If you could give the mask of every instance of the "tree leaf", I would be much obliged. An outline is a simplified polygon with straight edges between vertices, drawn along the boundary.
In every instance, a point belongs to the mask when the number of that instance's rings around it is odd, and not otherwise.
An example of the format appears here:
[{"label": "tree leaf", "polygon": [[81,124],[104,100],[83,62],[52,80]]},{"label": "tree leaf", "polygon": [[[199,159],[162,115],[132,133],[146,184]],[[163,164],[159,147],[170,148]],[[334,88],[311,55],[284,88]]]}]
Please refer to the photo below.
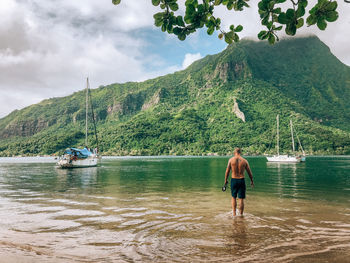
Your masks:
[{"label": "tree leaf", "polygon": [[264,1],[260,1],[258,4],[258,6],[259,10],[266,11],[267,9],[267,7]]},{"label": "tree leaf", "polygon": [[169,23],[167,26],[167,31],[168,33],[172,33],[173,32],[173,28],[172,24]]},{"label": "tree leaf", "polygon": [[177,16],[176,19],[176,23],[179,27],[180,26],[184,27],[185,26],[182,16]]},{"label": "tree leaf", "polygon": [[164,22],[161,27],[161,29],[164,33],[166,31],[167,27],[167,26]]},{"label": "tree leaf", "polygon": [[196,11],[194,5],[190,4],[192,5],[186,5],[186,16],[193,16]]},{"label": "tree leaf", "polygon": [[273,23],[271,20],[270,23],[269,21],[267,25],[266,25],[269,30],[272,28],[273,24]]},{"label": "tree leaf", "polygon": [[155,6],[158,6],[160,4],[160,0],[152,0],[152,4]]},{"label": "tree leaf", "polygon": [[286,13],[280,13],[278,17],[278,22],[282,24],[286,24],[288,23],[288,19],[287,18]]},{"label": "tree leaf", "polygon": [[297,29],[303,26],[304,24],[304,19],[303,18],[299,18],[297,21],[296,29],[297,27]]},{"label": "tree leaf", "polygon": [[271,33],[270,35],[269,33],[268,41],[270,44],[274,44],[275,42],[275,36]]},{"label": "tree leaf", "polygon": [[234,42],[238,42],[239,41],[239,37],[238,34],[235,33],[233,37]]},{"label": "tree leaf", "polygon": [[231,44],[233,41],[234,34],[233,36],[234,33],[231,31],[229,32],[224,35],[225,37],[225,42],[229,44]]},{"label": "tree leaf", "polygon": [[314,15],[310,15],[309,18],[308,16],[306,21],[308,25],[312,25],[316,24],[317,20],[316,16]]},{"label": "tree leaf", "polygon": [[338,5],[336,1],[332,1],[334,2],[327,2],[329,3],[325,6],[325,10],[330,11],[335,11]]},{"label": "tree leaf", "polygon": [[159,12],[159,13],[154,14],[154,16],[152,16],[156,19],[161,18],[163,18],[164,13],[163,12]]},{"label": "tree leaf", "polygon": [[172,11],[177,11],[179,8],[178,4],[176,2],[174,3],[170,3],[169,6]]},{"label": "tree leaf", "polygon": [[294,36],[296,33],[296,26],[294,22],[293,22],[289,24],[287,24],[285,32],[289,35],[290,35]]},{"label": "tree leaf", "polygon": [[272,12],[276,14],[280,14],[281,12],[281,8],[276,8],[275,10],[274,8]]},{"label": "tree leaf", "polygon": [[177,27],[174,27],[173,29],[173,33],[176,35],[178,35],[182,32],[181,28]]},{"label": "tree leaf", "polygon": [[263,30],[258,33],[258,38],[262,40],[265,34],[267,34],[267,31]]},{"label": "tree leaf", "polygon": [[241,32],[243,30],[243,26],[242,25],[238,25],[235,29],[234,31],[237,32]]},{"label": "tree leaf", "polygon": [[268,17],[267,15],[266,17],[262,19],[261,23],[262,25],[266,25],[266,27],[269,22]]},{"label": "tree leaf", "polygon": [[289,20],[293,19],[295,15],[295,11],[292,9],[288,9],[286,13],[286,16],[288,20]]},{"label": "tree leaf", "polygon": [[305,15],[305,8],[301,5],[300,4],[296,12],[297,17],[301,17]]},{"label": "tree leaf", "polygon": [[269,34],[268,31],[266,34],[262,36],[262,40],[264,40],[268,38]]},{"label": "tree leaf", "polygon": [[159,19],[156,19],[155,22],[155,26],[159,27],[163,24],[163,20]]},{"label": "tree leaf", "polygon": [[326,16],[326,20],[329,22],[333,22],[337,20],[338,18],[338,12],[336,11],[331,11],[327,13]]},{"label": "tree leaf", "polygon": [[178,39],[182,41],[184,41],[186,38],[186,34],[182,33],[181,33],[178,35]]},{"label": "tree leaf", "polygon": [[320,30],[325,30],[327,26],[327,24],[325,20],[324,19],[320,19],[317,21],[317,25]]},{"label": "tree leaf", "polygon": [[121,0],[112,0],[112,3],[115,5],[119,5],[121,2]]},{"label": "tree leaf", "polygon": [[214,26],[210,27],[209,27],[207,31],[208,36],[209,35],[212,35],[214,31]]},{"label": "tree leaf", "polygon": [[278,26],[280,27],[275,27],[274,30],[278,31],[282,29],[284,27],[282,26]]}]

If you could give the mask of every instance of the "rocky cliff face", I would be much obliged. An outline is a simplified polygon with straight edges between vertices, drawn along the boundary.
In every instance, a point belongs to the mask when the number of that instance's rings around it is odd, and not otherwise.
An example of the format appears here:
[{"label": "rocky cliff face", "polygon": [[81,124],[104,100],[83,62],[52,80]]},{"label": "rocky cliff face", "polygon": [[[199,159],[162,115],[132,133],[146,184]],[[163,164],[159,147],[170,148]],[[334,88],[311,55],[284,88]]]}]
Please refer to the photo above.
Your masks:
[{"label": "rocky cliff face", "polygon": [[221,63],[217,65],[212,76],[215,78],[216,77],[217,77],[224,82],[237,80],[238,79],[246,79],[250,77],[251,77],[251,73],[247,64],[244,60],[240,62],[234,62],[230,63],[230,62]]},{"label": "rocky cliff face", "polygon": [[236,116],[236,117],[240,119],[244,122],[245,122],[245,117],[244,113],[240,110],[238,104],[236,100],[236,97],[234,100],[233,112]]},{"label": "rocky cliff face", "polygon": [[152,96],[150,100],[144,103],[142,107],[142,110],[146,110],[156,105],[160,102],[160,90],[158,91]]},{"label": "rocky cliff face", "polygon": [[47,121],[42,120],[38,119],[40,120],[30,120],[24,121],[12,122],[3,129],[0,133],[0,138],[7,138],[17,136],[26,137],[31,136],[49,127],[49,122]]},{"label": "rocky cliff face", "polygon": [[141,91],[142,92],[137,92],[129,93],[125,96],[119,100],[115,100],[113,104],[108,106],[106,111],[108,115],[116,116],[133,114],[140,111],[148,108],[156,104],[159,100],[159,92],[147,101],[147,95],[146,93]]}]

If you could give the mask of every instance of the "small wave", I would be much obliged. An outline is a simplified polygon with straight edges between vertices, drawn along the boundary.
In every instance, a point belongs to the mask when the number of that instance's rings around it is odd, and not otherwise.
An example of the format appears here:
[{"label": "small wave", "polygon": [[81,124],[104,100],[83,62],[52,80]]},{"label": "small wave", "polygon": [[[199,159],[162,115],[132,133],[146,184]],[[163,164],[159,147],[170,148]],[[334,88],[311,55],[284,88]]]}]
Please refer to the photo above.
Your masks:
[{"label": "small wave", "polygon": [[116,216],[112,215],[108,216],[105,216],[89,217],[79,219],[79,222],[88,222],[105,223],[118,223],[123,221],[124,219],[121,217]]},{"label": "small wave", "polygon": [[85,206],[95,206],[100,204],[93,202],[82,202],[74,201],[66,199],[51,199],[49,200],[48,201],[48,202],[55,203],[62,203],[70,205]]},{"label": "small wave", "polygon": [[100,211],[93,210],[89,210],[73,209],[68,209],[60,211],[59,211],[54,214],[55,217],[64,216],[98,216],[105,215],[105,213]]},{"label": "small wave", "polygon": [[130,220],[122,223],[121,226],[132,226],[141,224],[147,222],[144,220],[136,219],[138,220]]},{"label": "small wave", "polygon": [[308,224],[312,224],[312,222],[308,220],[304,219],[297,219],[296,221],[300,222],[301,223]]}]

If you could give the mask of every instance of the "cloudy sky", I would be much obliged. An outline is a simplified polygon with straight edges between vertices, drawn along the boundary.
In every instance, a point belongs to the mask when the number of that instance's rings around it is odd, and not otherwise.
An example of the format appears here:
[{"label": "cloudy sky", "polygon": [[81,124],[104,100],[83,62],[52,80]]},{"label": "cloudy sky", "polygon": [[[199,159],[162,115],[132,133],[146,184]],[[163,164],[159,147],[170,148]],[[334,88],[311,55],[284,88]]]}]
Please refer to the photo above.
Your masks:
[{"label": "cloudy sky", "polygon": [[[151,4],[151,0],[122,0],[122,4],[118,6],[112,5],[111,0],[1,0],[0,9],[0,118],[13,111],[48,98],[67,95],[84,88],[85,78],[89,75],[91,87],[129,81],[140,81],[186,68],[192,62],[209,54],[219,53],[227,46],[214,35],[208,37],[203,29],[182,42],[153,26],[153,15],[158,9]],[[315,34],[330,47],[332,51],[343,63],[350,65],[350,5],[338,0],[340,17],[335,23],[329,24],[326,32],[321,32],[315,27],[304,28],[299,35],[311,33]],[[229,12],[222,8],[217,10],[216,14],[222,17],[223,25],[242,24],[244,29],[240,36],[254,38],[260,30],[257,8],[257,0],[250,0],[252,7],[242,12]]]}]

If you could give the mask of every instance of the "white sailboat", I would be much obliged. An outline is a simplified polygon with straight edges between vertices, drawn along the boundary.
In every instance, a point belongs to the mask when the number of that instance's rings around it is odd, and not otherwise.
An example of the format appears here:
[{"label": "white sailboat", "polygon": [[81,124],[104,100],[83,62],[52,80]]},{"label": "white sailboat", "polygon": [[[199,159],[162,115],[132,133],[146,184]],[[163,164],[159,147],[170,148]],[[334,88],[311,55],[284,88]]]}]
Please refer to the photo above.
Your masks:
[{"label": "white sailboat", "polygon": [[[279,116],[278,114],[276,118],[277,124],[277,134],[276,138],[277,142],[276,149],[277,147],[277,155],[271,156],[266,157],[269,163],[270,162],[291,163],[296,163],[300,162],[300,158],[296,157],[297,156],[285,155],[280,155],[279,148]],[[293,152],[295,151],[294,140],[292,124],[292,121],[291,123],[291,128],[292,142]]]},{"label": "white sailboat", "polygon": [[72,148],[67,148],[64,153],[59,159],[57,163],[57,168],[75,168],[92,167],[97,166],[101,158],[98,154],[98,141],[96,127],[94,117],[93,108],[91,102],[91,108],[93,119],[97,148],[91,150],[87,147],[88,143],[88,123],[89,89],[89,81],[87,77],[86,96],[86,109],[85,132],[85,145],[86,145],[84,149]]}]

